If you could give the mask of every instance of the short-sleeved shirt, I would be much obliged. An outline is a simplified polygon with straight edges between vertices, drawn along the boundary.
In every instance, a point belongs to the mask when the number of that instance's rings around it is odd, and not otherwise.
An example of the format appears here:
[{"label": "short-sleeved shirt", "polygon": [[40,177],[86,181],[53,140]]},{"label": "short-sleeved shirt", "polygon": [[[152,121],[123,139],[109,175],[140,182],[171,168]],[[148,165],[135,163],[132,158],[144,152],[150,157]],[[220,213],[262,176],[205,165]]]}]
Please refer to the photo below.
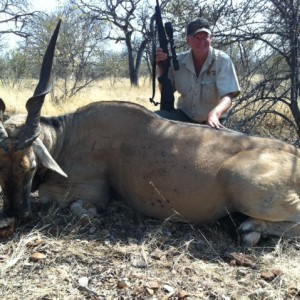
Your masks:
[{"label": "short-sleeved shirt", "polygon": [[[180,97],[178,98],[177,107],[181,109],[187,115],[196,122],[202,122],[206,120],[209,112],[215,107],[216,107],[223,96],[230,93],[232,97],[236,97],[240,93],[240,88],[234,66],[229,56],[224,52],[210,47],[208,56],[204,64],[198,77],[197,77],[194,66],[192,54],[191,50],[177,55],[180,71],[175,71],[171,67],[169,76],[172,81],[175,90],[180,93]],[[226,117],[226,113],[221,117]]]}]

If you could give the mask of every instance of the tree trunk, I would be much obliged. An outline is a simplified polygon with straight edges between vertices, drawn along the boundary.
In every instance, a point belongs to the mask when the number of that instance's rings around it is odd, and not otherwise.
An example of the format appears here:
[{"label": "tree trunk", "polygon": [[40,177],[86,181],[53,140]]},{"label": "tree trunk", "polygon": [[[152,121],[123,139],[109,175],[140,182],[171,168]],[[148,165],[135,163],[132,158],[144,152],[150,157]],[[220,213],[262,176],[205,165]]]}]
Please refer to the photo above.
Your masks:
[{"label": "tree trunk", "polygon": [[289,17],[289,24],[290,46],[290,58],[289,62],[291,74],[290,78],[291,84],[291,110],[297,126],[298,137],[300,138],[300,119],[299,102],[298,104],[299,96],[299,90],[300,86],[299,79],[299,63],[298,59],[299,51],[299,35],[297,25],[298,20],[297,19],[297,12],[298,8],[295,7],[294,4],[291,4],[288,9]]}]

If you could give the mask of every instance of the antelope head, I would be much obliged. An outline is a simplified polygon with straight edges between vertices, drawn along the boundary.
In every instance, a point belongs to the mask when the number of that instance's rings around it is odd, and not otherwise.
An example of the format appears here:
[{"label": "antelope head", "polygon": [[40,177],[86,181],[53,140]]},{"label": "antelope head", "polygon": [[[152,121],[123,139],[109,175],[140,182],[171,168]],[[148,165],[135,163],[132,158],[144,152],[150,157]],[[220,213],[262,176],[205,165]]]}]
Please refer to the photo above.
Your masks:
[{"label": "antelope head", "polygon": [[37,168],[38,159],[47,167],[59,173],[64,176],[67,176],[60,168],[51,156],[41,141],[38,137],[40,133],[40,118],[42,106],[46,95],[51,89],[50,79],[56,42],[60,26],[60,20],[52,36],[43,59],[39,81],[32,97],[26,102],[27,115],[25,123],[17,133],[12,133],[6,129],[3,120],[3,114],[5,110],[5,104],[0,97],[0,183],[3,195],[3,212],[4,216],[13,217],[11,216],[26,218],[31,215],[29,200],[31,189],[32,181]]}]

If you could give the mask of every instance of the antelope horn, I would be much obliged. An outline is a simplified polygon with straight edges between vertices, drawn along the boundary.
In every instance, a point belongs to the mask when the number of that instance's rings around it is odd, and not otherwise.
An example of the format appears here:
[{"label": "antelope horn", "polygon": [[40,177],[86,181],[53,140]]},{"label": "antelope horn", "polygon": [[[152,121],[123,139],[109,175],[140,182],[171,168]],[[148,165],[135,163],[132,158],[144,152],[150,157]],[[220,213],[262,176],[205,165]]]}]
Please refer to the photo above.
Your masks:
[{"label": "antelope horn", "polygon": [[59,30],[61,22],[61,19],[59,21],[49,43],[49,44],[43,59],[40,75],[38,84],[36,88],[32,97],[28,99],[26,104],[26,108],[28,112],[25,124],[19,136],[19,140],[16,146],[16,150],[20,150],[25,148],[31,145],[34,140],[39,136],[40,132],[40,120],[41,110],[46,94],[51,90],[51,86],[50,82],[54,53]]},{"label": "antelope horn", "polygon": [[0,147],[7,151],[6,139],[8,136],[8,135],[3,125],[3,114],[5,110],[5,104],[1,97],[0,100]]}]

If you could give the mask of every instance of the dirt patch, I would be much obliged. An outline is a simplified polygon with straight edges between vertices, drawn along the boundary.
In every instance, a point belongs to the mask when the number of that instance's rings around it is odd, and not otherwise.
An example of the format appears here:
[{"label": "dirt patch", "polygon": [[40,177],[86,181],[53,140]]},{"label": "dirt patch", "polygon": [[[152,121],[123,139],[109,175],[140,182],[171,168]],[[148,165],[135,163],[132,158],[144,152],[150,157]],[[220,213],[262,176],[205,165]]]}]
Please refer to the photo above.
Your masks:
[{"label": "dirt patch", "polygon": [[55,206],[43,206],[34,198],[33,203],[35,218],[30,223],[20,224],[14,236],[7,239],[1,239],[0,248],[0,299],[44,299],[94,299],[163,299],[300,299],[300,239],[287,240],[275,238],[263,239],[257,247],[249,249],[239,244],[236,227],[240,221],[236,216],[203,226],[194,226],[190,224],[175,223],[170,220],[164,222],[145,217],[132,210],[123,203],[115,200],[97,219],[74,218],[68,210],[63,210]]}]

